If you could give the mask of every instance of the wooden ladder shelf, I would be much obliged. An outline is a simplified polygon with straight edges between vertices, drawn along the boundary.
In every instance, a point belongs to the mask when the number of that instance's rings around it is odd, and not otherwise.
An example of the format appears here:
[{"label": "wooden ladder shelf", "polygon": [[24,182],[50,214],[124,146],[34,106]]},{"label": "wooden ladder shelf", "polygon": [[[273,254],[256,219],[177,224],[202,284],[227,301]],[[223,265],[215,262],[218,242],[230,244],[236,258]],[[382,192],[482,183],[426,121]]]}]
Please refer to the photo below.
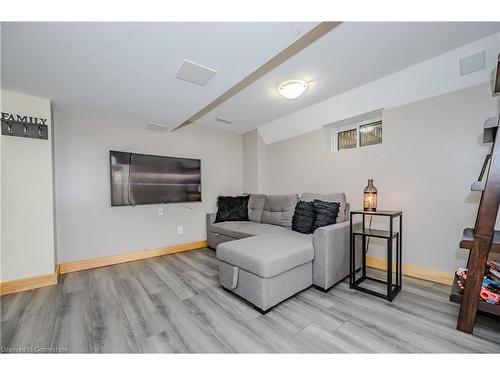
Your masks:
[{"label": "wooden ladder shelf", "polygon": [[500,316],[500,305],[489,304],[479,299],[480,292],[486,265],[490,252],[500,253],[500,231],[495,232],[495,225],[500,203],[500,136],[497,136],[497,131],[500,124],[500,115],[489,119],[485,122],[483,138],[483,142],[493,142],[491,154],[487,156],[478,181],[472,184],[471,191],[482,191],[479,208],[474,228],[465,228],[460,247],[470,250],[468,264],[467,280],[462,294],[460,294],[456,279],[452,291],[450,300],[461,304],[458,320],[457,329],[467,333],[473,332],[476,315],[478,310]]}]

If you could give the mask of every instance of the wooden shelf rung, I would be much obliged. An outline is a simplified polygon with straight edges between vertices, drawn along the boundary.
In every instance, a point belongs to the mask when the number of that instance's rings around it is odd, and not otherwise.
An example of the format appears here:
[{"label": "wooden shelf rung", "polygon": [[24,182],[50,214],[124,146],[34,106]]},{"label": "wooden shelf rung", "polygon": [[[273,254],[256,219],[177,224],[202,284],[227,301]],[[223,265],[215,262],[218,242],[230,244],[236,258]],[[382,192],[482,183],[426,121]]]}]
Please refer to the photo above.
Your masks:
[{"label": "wooden shelf rung", "polygon": [[483,191],[485,190],[486,182],[484,181],[476,181],[472,183],[471,187],[471,191]]},{"label": "wooden shelf rung", "polygon": [[[463,232],[463,236],[461,241],[460,244],[460,248],[465,249],[471,249],[473,244],[474,238],[474,228],[465,228]],[[500,253],[500,231],[495,231],[494,233],[492,245],[490,249],[490,252],[496,253]]]}]

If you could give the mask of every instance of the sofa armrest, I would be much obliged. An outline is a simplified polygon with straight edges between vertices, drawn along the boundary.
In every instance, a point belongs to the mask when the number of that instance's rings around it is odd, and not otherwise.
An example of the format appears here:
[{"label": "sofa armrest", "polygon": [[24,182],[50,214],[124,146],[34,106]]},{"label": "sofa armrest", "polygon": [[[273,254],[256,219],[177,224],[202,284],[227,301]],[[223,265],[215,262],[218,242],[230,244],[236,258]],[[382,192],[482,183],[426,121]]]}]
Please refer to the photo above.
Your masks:
[{"label": "sofa armrest", "polygon": [[[314,256],[313,267],[313,284],[326,290],[349,275],[350,232],[350,220],[344,222],[318,228],[313,235]],[[356,263],[359,264],[361,252],[356,254]],[[355,222],[354,227],[362,226],[361,222]],[[357,244],[355,248],[360,249],[360,244]]]},{"label": "sofa armrest", "polygon": [[214,224],[216,216],[216,213],[207,213],[206,216],[207,220],[207,224],[210,223],[210,224]]},{"label": "sofa armrest", "polygon": [[214,224],[216,216],[216,213],[207,213],[206,216],[206,225],[207,235],[212,232],[211,227]]},{"label": "sofa armrest", "polygon": [[214,239],[215,235],[212,231],[212,225],[213,225],[215,221],[216,215],[215,213],[209,213],[207,214],[206,215],[206,231],[208,246],[211,248],[215,248],[217,243]]}]

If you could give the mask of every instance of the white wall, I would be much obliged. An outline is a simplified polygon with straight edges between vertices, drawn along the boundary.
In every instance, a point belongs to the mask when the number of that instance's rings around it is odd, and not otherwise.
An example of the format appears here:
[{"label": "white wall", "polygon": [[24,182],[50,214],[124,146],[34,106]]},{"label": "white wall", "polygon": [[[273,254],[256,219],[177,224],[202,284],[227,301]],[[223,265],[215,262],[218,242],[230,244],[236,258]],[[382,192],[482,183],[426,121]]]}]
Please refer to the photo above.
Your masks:
[{"label": "white wall", "polygon": [[257,148],[257,157],[258,173],[258,177],[257,192],[267,194],[268,190],[268,179],[267,150],[267,146],[259,131],[256,128]]},{"label": "white wall", "polygon": [[1,242],[1,282],[53,273],[55,268],[53,198],[52,131],[51,106],[49,100],[1,90],[1,111],[16,114],[34,116],[48,119],[48,140],[28,139],[20,137],[1,136],[1,229],[2,233]]},{"label": "white wall", "polygon": [[252,131],[248,132],[243,135],[243,192],[257,193],[258,191],[259,172],[258,167],[258,162],[259,154],[257,142],[258,131],[255,129]]},{"label": "white wall", "polygon": [[243,135],[243,191],[247,193],[267,193],[267,168],[266,145],[262,137],[257,129],[248,132]]},{"label": "white wall", "polygon": [[[97,118],[89,116],[85,117],[55,112],[56,203],[58,259],[60,263],[197,241],[206,240],[205,214],[216,210],[216,199],[219,194],[233,195],[242,193],[242,136],[231,132],[194,125],[172,133],[160,133],[144,129],[145,123],[130,120]],[[202,203],[155,205],[146,205],[134,207],[110,207],[109,169],[109,149],[159,155],[198,158],[202,159]],[[177,225],[184,225],[184,234],[177,235]],[[160,206],[165,207],[165,216],[159,216],[157,212]]]},{"label": "white wall", "polygon": [[[500,47],[500,32],[458,48],[436,57],[419,63],[397,72],[318,103],[284,117],[260,126],[259,130],[267,144],[316,130],[322,126],[364,113],[383,108],[393,108],[427,98],[455,91],[482,83],[489,82],[493,79],[493,73],[497,63],[497,58]],[[476,72],[460,76],[459,59],[483,50],[487,51],[486,56],[485,68]]]},{"label": "white wall", "polygon": [[[485,156],[492,146],[481,145],[483,120],[500,112],[500,98],[493,98],[489,82],[458,91],[383,111],[383,144],[331,153],[329,147],[329,134],[326,128],[267,145],[268,189],[270,194],[302,192],[308,191],[323,193],[345,191],[353,209],[362,207],[362,193],[368,178],[373,178],[378,191],[379,209],[403,209],[404,217],[403,262],[443,271],[453,271],[456,266],[464,264],[467,253],[458,247],[463,227],[473,227],[480,197],[479,192],[470,192],[470,185],[478,176]],[[380,247],[373,243],[375,255],[381,256]]]}]

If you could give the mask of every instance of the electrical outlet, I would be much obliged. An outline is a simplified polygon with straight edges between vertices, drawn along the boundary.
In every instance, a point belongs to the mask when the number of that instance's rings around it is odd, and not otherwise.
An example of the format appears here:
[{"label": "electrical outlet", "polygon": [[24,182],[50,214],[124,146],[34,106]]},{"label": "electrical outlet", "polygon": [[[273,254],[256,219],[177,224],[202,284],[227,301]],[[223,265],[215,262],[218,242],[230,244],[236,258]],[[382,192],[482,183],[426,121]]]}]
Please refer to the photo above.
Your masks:
[{"label": "electrical outlet", "polygon": [[177,234],[183,234],[184,230],[182,225],[180,226],[178,226],[177,229]]},{"label": "electrical outlet", "polygon": [[164,208],[165,207],[159,207],[158,210],[158,214],[159,216],[163,216],[165,211]]}]

